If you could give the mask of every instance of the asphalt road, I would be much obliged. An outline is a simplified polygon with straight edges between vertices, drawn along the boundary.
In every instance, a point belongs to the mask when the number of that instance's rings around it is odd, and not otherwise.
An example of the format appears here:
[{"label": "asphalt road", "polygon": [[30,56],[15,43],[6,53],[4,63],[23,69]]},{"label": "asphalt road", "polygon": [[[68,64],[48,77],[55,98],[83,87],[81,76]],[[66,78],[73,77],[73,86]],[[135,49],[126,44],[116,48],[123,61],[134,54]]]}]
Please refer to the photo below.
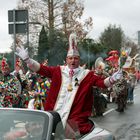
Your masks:
[{"label": "asphalt road", "polygon": [[110,133],[113,133],[116,139],[117,140],[140,140],[140,84],[139,84],[135,87],[134,94],[134,104],[127,104],[127,106],[124,112],[118,112],[115,110],[117,107],[116,103],[109,103],[106,111],[103,116],[99,117],[94,117],[92,118],[94,122],[98,124],[99,126],[108,130],[112,132]]}]

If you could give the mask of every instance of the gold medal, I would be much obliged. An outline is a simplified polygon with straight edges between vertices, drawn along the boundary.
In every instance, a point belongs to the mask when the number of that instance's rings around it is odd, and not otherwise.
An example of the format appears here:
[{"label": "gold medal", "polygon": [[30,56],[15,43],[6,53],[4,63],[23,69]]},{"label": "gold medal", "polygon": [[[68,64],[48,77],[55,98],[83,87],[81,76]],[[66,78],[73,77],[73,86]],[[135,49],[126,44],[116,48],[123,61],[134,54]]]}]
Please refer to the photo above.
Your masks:
[{"label": "gold medal", "polygon": [[72,91],[73,90],[72,85],[71,83],[69,84],[67,89],[69,90],[67,91]]}]

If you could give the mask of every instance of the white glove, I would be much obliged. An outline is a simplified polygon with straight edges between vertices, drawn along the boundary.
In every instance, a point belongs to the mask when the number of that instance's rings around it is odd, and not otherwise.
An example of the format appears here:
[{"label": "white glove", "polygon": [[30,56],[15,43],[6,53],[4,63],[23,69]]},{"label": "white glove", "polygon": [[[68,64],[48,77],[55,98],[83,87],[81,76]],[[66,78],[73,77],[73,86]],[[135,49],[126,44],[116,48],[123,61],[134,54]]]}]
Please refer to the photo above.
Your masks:
[{"label": "white glove", "polygon": [[121,79],[123,76],[122,70],[118,70],[117,72],[113,73],[113,74],[110,78],[110,82],[112,83],[116,82],[116,81]]},{"label": "white glove", "polygon": [[28,48],[24,49],[24,47],[22,45],[21,47],[17,47],[16,50],[15,54],[20,57],[23,61],[25,61],[29,59]]},{"label": "white glove", "polygon": [[36,61],[30,58],[28,52],[28,48],[24,49],[24,48],[22,45],[21,47],[17,47],[16,50],[15,54],[21,58],[27,65],[28,67],[29,68],[33,71],[35,72],[39,71],[40,67],[40,64]]}]

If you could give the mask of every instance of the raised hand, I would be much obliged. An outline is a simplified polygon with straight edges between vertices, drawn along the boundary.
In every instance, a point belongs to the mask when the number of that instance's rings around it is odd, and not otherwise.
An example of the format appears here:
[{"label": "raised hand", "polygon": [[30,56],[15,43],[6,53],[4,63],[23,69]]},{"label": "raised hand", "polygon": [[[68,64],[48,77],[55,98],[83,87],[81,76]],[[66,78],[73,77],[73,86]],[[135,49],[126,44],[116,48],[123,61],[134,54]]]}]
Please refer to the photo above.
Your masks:
[{"label": "raised hand", "polygon": [[21,47],[17,47],[16,50],[15,54],[20,57],[23,61],[25,61],[29,59],[28,48],[24,49],[24,47],[22,45]]}]

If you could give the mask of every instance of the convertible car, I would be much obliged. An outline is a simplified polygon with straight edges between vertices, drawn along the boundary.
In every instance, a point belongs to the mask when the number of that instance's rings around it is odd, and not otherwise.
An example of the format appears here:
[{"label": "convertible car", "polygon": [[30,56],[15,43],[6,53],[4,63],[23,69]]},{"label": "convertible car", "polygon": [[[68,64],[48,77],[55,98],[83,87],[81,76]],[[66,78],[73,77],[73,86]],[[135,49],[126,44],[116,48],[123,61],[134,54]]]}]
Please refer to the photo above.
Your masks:
[{"label": "convertible car", "polygon": [[95,125],[95,127],[90,133],[83,136],[80,136],[78,130],[73,132],[75,132],[75,138],[69,138],[65,137],[64,132],[63,126],[59,115],[57,112],[47,112],[39,110],[20,109],[18,108],[0,108],[0,140],[64,140],[68,139],[77,140],[114,140],[114,137],[110,132]]}]

